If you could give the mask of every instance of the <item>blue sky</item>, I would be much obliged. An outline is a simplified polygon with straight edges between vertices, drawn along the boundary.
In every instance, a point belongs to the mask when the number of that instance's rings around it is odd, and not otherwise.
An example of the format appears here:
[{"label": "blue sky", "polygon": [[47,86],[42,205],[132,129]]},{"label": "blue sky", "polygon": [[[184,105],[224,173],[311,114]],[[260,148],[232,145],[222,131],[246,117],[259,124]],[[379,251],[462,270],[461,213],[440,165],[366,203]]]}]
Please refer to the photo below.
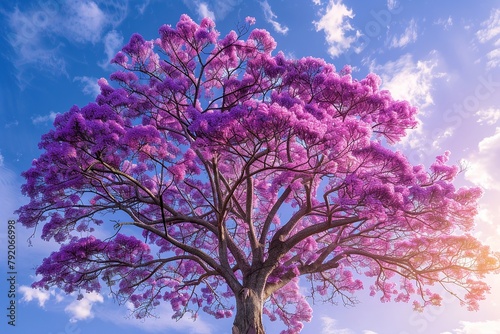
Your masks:
[{"label": "blue sky", "polygon": [[[157,38],[157,29],[163,24],[175,24],[183,12],[198,20],[207,15],[215,20],[219,31],[226,33],[250,15],[258,19],[255,27],[269,30],[278,43],[277,49],[294,58],[309,56],[325,58],[339,69],[348,63],[354,67],[354,76],[360,78],[373,71],[383,79],[383,88],[389,89],[396,98],[408,100],[420,108],[419,124],[397,148],[404,151],[412,162],[428,164],[446,149],[452,152],[451,161],[468,167],[457,181],[458,185],[480,185],[485,192],[477,219],[476,235],[480,240],[500,250],[500,226],[494,218],[500,217],[498,198],[500,191],[500,88],[500,3],[496,0],[471,1],[349,0],[247,0],[122,1],[114,0],[69,0],[7,1],[0,4],[0,74],[0,215],[1,223],[0,238],[2,247],[0,304],[2,311],[0,333],[100,333],[118,331],[123,334],[134,333],[230,333],[230,320],[214,320],[202,313],[196,323],[186,318],[178,322],[171,320],[168,305],[158,309],[159,318],[143,322],[126,318],[128,307],[116,305],[106,293],[86,295],[79,301],[58,291],[41,292],[30,289],[35,266],[58,246],[37,240],[29,248],[26,241],[32,231],[17,227],[17,306],[16,328],[7,326],[6,248],[8,219],[16,219],[12,212],[25,201],[18,190],[23,181],[20,175],[40,153],[37,147],[41,135],[49,130],[56,114],[66,112],[73,104],[84,105],[95,98],[98,78],[109,76],[113,68],[108,62],[133,33],[139,32],[147,39]],[[500,278],[488,277],[492,292],[482,304],[479,312],[468,312],[452,298],[445,297],[442,308],[431,308],[422,313],[413,313],[410,305],[398,303],[381,303],[363,293],[359,295],[361,303],[355,307],[315,304],[313,321],[305,326],[303,333],[328,334],[471,334],[500,333]],[[280,325],[266,322],[269,333],[279,333]]]}]

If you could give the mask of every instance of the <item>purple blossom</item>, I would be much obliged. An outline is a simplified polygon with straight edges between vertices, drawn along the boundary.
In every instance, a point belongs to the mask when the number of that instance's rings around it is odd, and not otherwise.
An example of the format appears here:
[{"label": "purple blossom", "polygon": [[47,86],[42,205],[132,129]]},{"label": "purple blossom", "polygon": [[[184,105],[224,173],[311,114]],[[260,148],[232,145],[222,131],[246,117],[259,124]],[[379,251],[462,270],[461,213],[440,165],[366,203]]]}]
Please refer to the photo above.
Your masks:
[{"label": "purple blossom", "polygon": [[[159,39],[148,41],[136,33],[112,61],[123,68],[98,82],[101,91],[94,102],[57,116],[53,128],[40,141],[41,155],[23,175],[26,181],[21,190],[30,200],[17,211],[20,223],[39,232],[41,237],[62,244],[36,269],[40,278],[33,286],[42,288],[59,287],[66,292],[111,290],[119,300],[132,302],[137,318],[148,316],[160,302],[170,302],[175,320],[190,312],[195,318],[199,309],[217,318],[246,319],[253,314],[283,321],[287,327],[282,333],[299,333],[313,315],[306,296],[333,303],[339,294],[349,296],[364,288],[359,275],[364,275],[372,295],[383,301],[415,302],[415,307],[440,304],[441,298],[433,289],[422,289],[435,283],[452,282],[450,288],[473,310],[488,290],[481,278],[499,266],[495,254],[471,236],[480,188],[456,188],[453,183],[461,169],[448,163],[450,152],[445,152],[429,167],[412,165],[397,148],[382,143],[398,143],[416,124],[417,108],[404,101],[394,100],[389,92],[380,90],[380,78],[373,73],[357,81],[348,65],[337,73],[335,66],[317,58],[287,59],[281,51],[273,55],[277,43],[265,29],[251,30],[246,40],[242,34],[256,20],[247,16],[245,28],[220,37],[214,22],[206,17],[199,25],[185,14],[175,26],[165,25],[159,29]],[[116,229],[117,233],[102,241],[92,235],[93,229]],[[307,291],[298,285],[301,275],[311,281]],[[245,323],[237,319],[234,323],[246,332]],[[242,305],[253,307],[251,314]]]}]

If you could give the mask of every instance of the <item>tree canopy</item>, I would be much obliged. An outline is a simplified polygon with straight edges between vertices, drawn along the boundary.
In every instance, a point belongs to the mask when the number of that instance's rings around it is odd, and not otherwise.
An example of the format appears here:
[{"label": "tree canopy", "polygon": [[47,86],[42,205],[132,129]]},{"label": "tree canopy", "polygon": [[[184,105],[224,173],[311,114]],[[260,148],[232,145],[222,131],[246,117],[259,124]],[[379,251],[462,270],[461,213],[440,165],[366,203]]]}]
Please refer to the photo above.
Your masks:
[{"label": "tree canopy", "polygon": [[317,58],[290,59],[275,51],[276,43],[266,30],[250,29],[253,18],[221,38],[212,20],[204,18],[199,25],[184,14],[176,26],[163,25],[159,30],[159,38],[150,41],[135,33],[112,62],[122,67],[110,76],[113,85],[103,78],[98,81],[101,91],[95,101],[81,108],[76,106],[56,117],[53,130],[41,137],[41,155],[23,175],[27,180],[21,191],[31,200],[17,211],[21,223],[27,227],[41,229],[41,238],[60,242],[60,249],[45,259],[36,272],[40,277],[33,287],[59,287],[66,292],[111,290],[119,301],[131,301],[138,317],[145,317],[163,301],[169,302],[177,319],[187,313],[197,316],[199,309],[218,318],[235,316],[233,333],[263,333],[262,315],[283,321],[287,329],[281,333],[298,333],[313,314],[307,299],[349,303],[368,281],[371,294],[385,301],[413,302],[416,308],[440,303],[439,287],[453,294],[470,309],[476,309],[488,290],[483,275],[498,269],[498,257],[471,235],[481,190],[477,188],[456,188],[452,183],[461,168],[448,164],[449,151],[438,157],[429,168],[413,164],[391,145],[403,139],[407,130],[415,127],[417,109],[407,102],[393,99],[388,91],[379,89],[380,79],[373,73],[360,80],[354,79],[349,66],[337,71],[335,66]]}]

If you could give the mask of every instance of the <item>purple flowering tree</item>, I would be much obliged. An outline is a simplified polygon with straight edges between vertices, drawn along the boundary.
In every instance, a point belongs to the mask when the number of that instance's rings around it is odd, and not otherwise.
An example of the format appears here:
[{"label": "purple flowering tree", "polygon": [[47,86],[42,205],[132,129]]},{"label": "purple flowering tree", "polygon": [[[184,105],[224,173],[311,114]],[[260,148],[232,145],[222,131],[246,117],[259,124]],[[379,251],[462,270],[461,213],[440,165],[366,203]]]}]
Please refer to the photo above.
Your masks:
[{"label": "purple flowering tree", "polygon": [[[101,92],[94,102],[80,108],[75,106],[55,119],[54,129],[42,137],[40,147],[44,152],[23,175],[27,181],[22,190],[31,200],[18,210],[20,223],[41,231],[41,238],[61,243],[60,249],[46,258],[36,271],[40,278],[33,287],[59,287],[66,292],[111,290],[119,301],[132,301],[137,317],[145,317],[164,300],[170,303],[176,319],[189,312],[195,317],[200,309],[218,318],[234,316],[233,334],[263,333],[262,316],[283,321],[287,329],[281,333],[299,333],[312,314],[307,297],[330,302],[340,299],[348,303],[364,284],[359,278],[365,276],[372,295],[379,295],[382,301],[413,301],[416,308],[439,304],[442,297],[435,291],[442,286],[473,310],[488,290],[482,276],[498,267],[498,257],[470,235],[481,191],[476,188],[455,188],[452,183],[460,168],[447,164],[449,152],[439,157],[428,169],[410,164],[403,154],[389,147],[415,126],[416,109],[404,101],[395,101],[388,91],[379,90],[380,79],[372,74],[359,81],[352,78],[349,67],[337,72],[334,66],[316,58],[288,59],[280,52],[273,54],[276,44],[267,31],[248,28],[255,21],[249,17],[245,25],[221,38],[211,19],[203,19],[199,25],[184,14],[175,27],[164,25],[159,30],[159,38],[148,42],[136,33],[112,61],[123,68],[110,76],[115,85],[99,79]],[[94,229],[113,231],[117,232],[102,240],[93,235]],[[114,223],[109,214],[120,219]]]}]

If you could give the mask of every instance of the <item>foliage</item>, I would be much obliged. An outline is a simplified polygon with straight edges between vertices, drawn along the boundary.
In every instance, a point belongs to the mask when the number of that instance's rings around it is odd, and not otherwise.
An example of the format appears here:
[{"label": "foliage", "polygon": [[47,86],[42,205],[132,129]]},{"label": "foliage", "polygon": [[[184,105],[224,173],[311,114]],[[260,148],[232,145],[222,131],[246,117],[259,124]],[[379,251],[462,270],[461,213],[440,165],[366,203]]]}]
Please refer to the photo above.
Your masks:
[{"label": "foliage", "polygon": [[[337,72],[334,66],[316,58],[288,59],[280,52],[273,55],[276,43],[266,30],[248,29],[253,19],[221,38],[210,18],[198,24],[184,14],[175,27],[161,26],[157,40],[147,41],[136,33],[112,61],[123,68],[111,75],[114,87],[104,79],[99,80],[101,92],[94,102],[80,108],[76,106],[56,118],[53,130],[43,136],[40,147],[44,152],[23,175],[27,180],[22,190],[31,202],[18,210],[20,222],[31,229],[43,225],[41,238],[61,243],[60,249],[44,260],[36,272],[42,277],[34,286],[44,288],[58,286],[68,293],[76,291],[100,291],[107,284],[120,301],[131,300],[139,317],[147,316],[162,300],[170,302],[177,318],[190,311],[195,316],[200,309],[219,318],[232,316],[236,301],[257,296],[257,313],[262,312],[274,320],[279,317],[289,328],[283,333],[297,333],[313,313],[298,282],[307,283],[307,294],[318,300],[354,302],[353,294],[367,282],[372,295],[380,295],[381,301],[414,301],[416,307],[440,303],[441,297],[431,286],[442,286],[474,310],[489,288],[480,279],[499,264],[493,253],[470,235],[481,191],[477,188],[455,188],[452,182],[460,168],[448,165],[448,151],[426,170],[422,165],[412,166],[403,154],[387,147],[403,138],[406,130],[415,127],[416,109],[404,101],[395,101],[388,91],[379,90],[380,79],[374,73],[359,81],[352,78],[349,66]],[[122,212],[129,218],[116,224],[117,233],[101,240],[95,236],[110,233],[105,214]]]}]

